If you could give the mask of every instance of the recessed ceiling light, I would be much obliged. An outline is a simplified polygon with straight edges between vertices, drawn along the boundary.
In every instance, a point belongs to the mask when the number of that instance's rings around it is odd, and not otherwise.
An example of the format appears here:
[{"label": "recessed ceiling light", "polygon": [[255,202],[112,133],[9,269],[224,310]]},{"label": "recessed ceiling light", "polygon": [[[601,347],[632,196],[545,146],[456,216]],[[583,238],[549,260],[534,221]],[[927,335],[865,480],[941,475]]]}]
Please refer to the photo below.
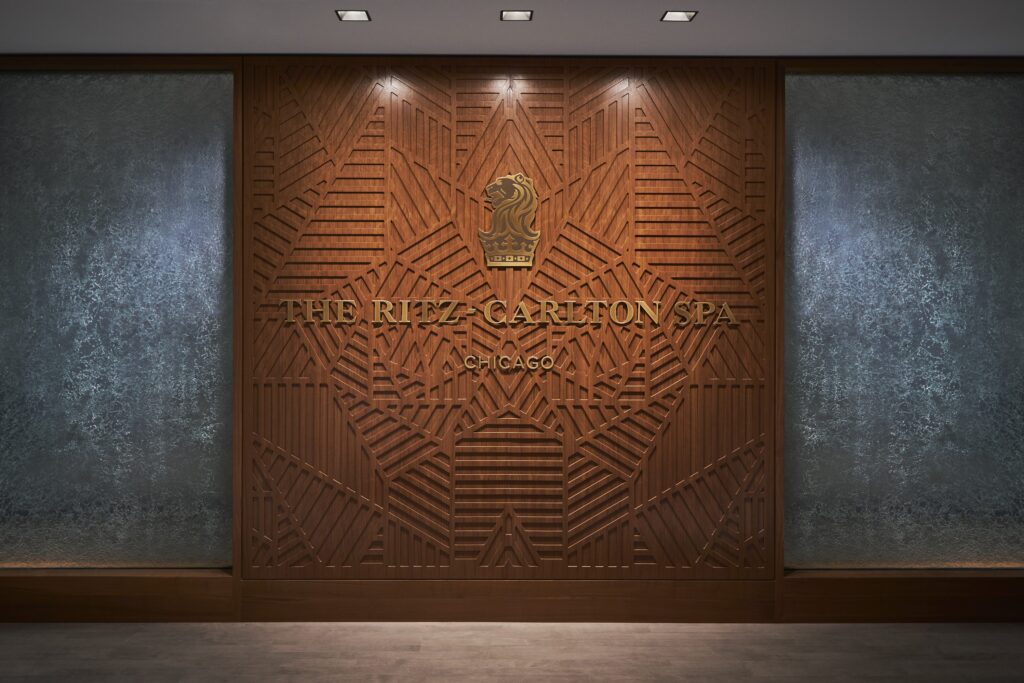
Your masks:
[{"label": "recessed ceiling light", "polygon": [[500,17],[501,21],[532,21],[533,10],[501,10]]},{"label": "recessed ceiling light", "polygon": [[665,22],[691,22],[697,14],[697,11],[666,11],[663,15],[660,21]]},{"label": "recessed ceiling light", "polygon": [[370,21],[371,19],[367,10],[336,10],[337,17],[341,21]]}]

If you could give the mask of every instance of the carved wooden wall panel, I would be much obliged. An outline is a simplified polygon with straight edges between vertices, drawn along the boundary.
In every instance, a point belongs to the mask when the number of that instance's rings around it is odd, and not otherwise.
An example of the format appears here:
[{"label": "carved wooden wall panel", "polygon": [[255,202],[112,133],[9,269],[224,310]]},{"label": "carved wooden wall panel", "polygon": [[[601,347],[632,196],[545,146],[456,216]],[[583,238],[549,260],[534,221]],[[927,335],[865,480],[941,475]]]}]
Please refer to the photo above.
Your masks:
[{"label": "carved wooden wall panel", "polygon": [[[244,575],[249,578],[765,578],[771,576],[772,534],[769,368],[772,285],[768,274],[773,203],[774,87],[771,65],[755,61],[672,61],[421,59],[269,59],[252,61],[245,83],[247,297],[243,543]],[[282,299],[370,300],[401,297],[511,302],[574,299],[728,302],[739,325],[494,326],[473,315],[454,325],[374,325],[365,310],[354,325],[288,324]],[[540,201],[535,225],[542,233],[532,269],[486,268],[477,234],[491,219],[483,188],[495,178],[520,170],[533,178]],[[550,354],[556,365],[548,371],[472,371],[462,365],[469,354]]]}]

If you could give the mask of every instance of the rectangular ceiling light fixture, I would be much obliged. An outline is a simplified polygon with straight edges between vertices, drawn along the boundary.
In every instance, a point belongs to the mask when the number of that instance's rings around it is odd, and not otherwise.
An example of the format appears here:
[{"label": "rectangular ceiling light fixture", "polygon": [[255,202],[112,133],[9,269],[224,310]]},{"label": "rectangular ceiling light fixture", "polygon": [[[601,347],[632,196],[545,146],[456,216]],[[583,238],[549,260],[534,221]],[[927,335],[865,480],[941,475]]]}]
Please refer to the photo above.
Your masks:
[{"label": "rectangular ceiling light fixture", "polygon": [[697,11],[666,11],[663,15],[660,21],[665,22],[691,22],[697,14]]},{"label": "rectangular ceiling light fixture", "polygon": [[501,10],[500,17],[501,21],[532,21],[533,10]]},{"label": "rectangular ceiling light fixture", "polygon": [[336,10],[337,17],[341,21],[370,21],[371,19],[367,10]]}]

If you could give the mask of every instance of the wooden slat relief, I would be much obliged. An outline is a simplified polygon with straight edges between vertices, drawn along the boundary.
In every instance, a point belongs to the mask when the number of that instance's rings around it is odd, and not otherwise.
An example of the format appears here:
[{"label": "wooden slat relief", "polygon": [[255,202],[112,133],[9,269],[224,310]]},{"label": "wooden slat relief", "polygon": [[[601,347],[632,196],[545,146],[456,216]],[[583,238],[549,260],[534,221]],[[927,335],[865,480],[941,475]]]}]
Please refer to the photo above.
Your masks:
[{"label": "wooden slat relief", "polygon": [[[244,575],[249,578],[540,578],[763,578],[771,576],[769,405],[769,231],[774,210],[772,193],[774,92],[771,67],[757,61],[645,61],[410,59],[344,60],[264,59],[249,65],[245,90],[247,319],[243,531]],[[455,299],[477,307],[494,298],[510,302],[614,300],[663,302],[661,324],[494,325],[468,314],[456,324],[373,324],[370,301]],[[487,268],[478,234],[492,219],[484,188],[495,179],[519,171],[532,178],[539,201],[534,227],[541,231],[533,268]],[[288,320],[283,300],[355,300],[357,320],[349,325]],[[677,300],[729,303],[738,325],[675,325],[668,316]],[[550,370],[493,371],[465,368],[468,355],[551,356]]]}]

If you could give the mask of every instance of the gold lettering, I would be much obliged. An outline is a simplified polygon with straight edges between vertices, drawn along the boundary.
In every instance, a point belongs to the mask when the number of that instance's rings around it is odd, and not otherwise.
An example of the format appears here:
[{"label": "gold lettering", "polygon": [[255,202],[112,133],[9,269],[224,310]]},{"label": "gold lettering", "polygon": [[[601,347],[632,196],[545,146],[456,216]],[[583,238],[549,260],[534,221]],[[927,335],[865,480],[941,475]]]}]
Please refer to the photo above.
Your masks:
[{"label": "gold lettering", "polygon": [[566,311],[566,325],[583,325],[587,322],[583,319],[574,319],[575,306],[577,302],[573,300],[565,301]]},{"label": "gold lettering", "polygon": [[487,322],[492,325],[505,325],[506,319],[504,312],[500,319],[495,319],[493,315],[493,310],[495,306],[500,306],[504,311],[506,308],[505,302],[501,300],[496,299],[488,302],[487,303],[484,308],[484,317]]},{"label": "gold lettering", "polygon": [[705,323],[705,316],[713,313],[716,309],[715,304],[708,302],[700,301],[695,303],[697,307],[696,314],[695,326],[704,325]]},{"label": "gold lettering", "polygon": [[[633,303],[623,300],[616,300],[609,306],[609,316],[613,323],[620,325],[625,325],[631,322],[633,318]],[[625,316],[617,316],[616,313],[621,307],[625,307]]]},{"label": "gold lettering", "polygon": [[356,315],[355,306],[356,302],[353,300],[335,300],[334,303],[336,311],[336,321],[340,324],[351,324],[356,322]]},{"label": "gold lettering", "polygon": [[434,302],[431,300],[420,300],[421,308],[420,323],[426,323],[431,321],[429,319],[430,315],[430,309]]},{"label": "gold lettering", "polygon": [[316,322],[315,314],[320,314],[321,318],[320,323],[331,323],[330,312],[330,300],[321,300],[322,308],[313,308],[316,300],[310,299],[304,300],[306,316],[306,324],[312,324]]},{"label": "gold lettering", "polygon": [[457,300],[440,300],[438,303],[438,307],[441,312],[441,315],[438,321],[438,324],[454,324],[460,321],[460,316],[451,317],[455,311],[459,303]]},{"label": "gold lettering", "polygon": [[532,370],[551,370],[554,366],[554,360],[550,355],[538,356],[532,355],[524,357],[520,356],[499,355],[494,357],[486,356],[479,356],[470,354],[463,357],[463,366],[470,370],[489,370],[489,369],[506,371],[527,369]]},{"label": "gold lettering", "polygon": [[587,302],[591,307],[591,324],[601,324],[601,308],[608,305],[606,301],[601,301],[594,300]]},{"label": "gold lettering", "polygon": [[525,302],[520,302],[516,308],[512,316],[509,321],[511,325],[521,321],[527,324],[535,324],[535,322],[531,316],[526,306]]},{"label": "gold lettering", "polygon": [[392,315],[393,303],[388,300],[375,299],[373,302],[374,307],[373,322],[378,324],[386,321],[392,324],[396,323],[394,316]]},{"label": "gold lettering", "polygon": [[642,312],[646,313],[653,325],[660,325],[660,301],[655,301],[653,309],[651,307],[645,300],[637,300],[637,317],[636,322],[638,323],[642,322],[640,313]]},{"label": "gold lettering", "polygon": [[557,313],[558,305],[555,301],[545,300],[540,301],[539,322],[544,325],[546,322],[545,317],[549,318],[551,323],[556,324],[561,324],[562,322]]},{"label": "gold lettering", "polygon": [[400,310],[400,315],[398,321],[401,324],[410,324],[409,311],[411,300],[405,299],[399,300]]},{"label": "gold lettering", "polygon": [[728,303],[723,303],[719,314],[715,321],[715,325],[721,324],[723,316],[728,318],[727,325],[731,326],[740,324],[734,316]]},{"label": "gold lettering", "polygon": [[289,299],[285,300],[281,300],[279,303],[286,306],[286,323],[294,323],[295,321],[294,315],[295,311],[295,306],[300,304],[300,300]]},{"label": "gold lettering", "polygon": [[684,301],[680,301],[674,304],[673,309],[679,319],[676,324],[678,326],[684,326],[690,323],[691,319],[691,313],[689,303]]}]

